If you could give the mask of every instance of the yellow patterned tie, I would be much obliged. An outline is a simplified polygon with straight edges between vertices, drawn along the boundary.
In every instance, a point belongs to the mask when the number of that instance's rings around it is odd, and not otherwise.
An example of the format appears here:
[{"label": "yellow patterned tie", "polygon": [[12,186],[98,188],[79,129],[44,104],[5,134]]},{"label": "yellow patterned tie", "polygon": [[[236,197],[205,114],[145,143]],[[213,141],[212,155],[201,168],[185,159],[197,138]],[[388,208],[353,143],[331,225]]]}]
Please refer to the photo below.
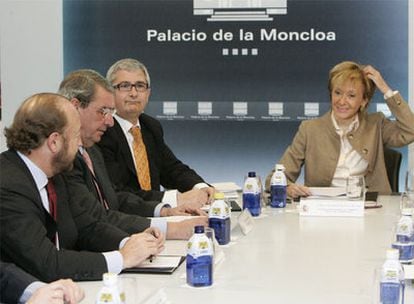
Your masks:
[{"label": "yellow patterned tie", "polygon": [[135,160],[137,176],[138,176],[138,182],[140,185],[141,189],[146,190],[151,190],[151,181],[150,177],[149,166],[146,149],[142,138],[142,134],[139,127],[132,127],[129,131],[132,135],[134,140],[133,141],[133,151]]}]

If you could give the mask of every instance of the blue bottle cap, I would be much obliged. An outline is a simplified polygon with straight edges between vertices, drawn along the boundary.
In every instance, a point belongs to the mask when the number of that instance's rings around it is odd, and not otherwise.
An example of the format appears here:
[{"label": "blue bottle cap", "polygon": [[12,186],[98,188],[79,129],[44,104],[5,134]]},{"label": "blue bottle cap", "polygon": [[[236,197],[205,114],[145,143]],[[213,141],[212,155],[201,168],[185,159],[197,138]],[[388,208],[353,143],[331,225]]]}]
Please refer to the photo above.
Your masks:
[{"label": "blue bottle cap", "polygon": [[195,226],[194,229],[195,233],[204,233],[204,226]]},{"label": "blue bottle cap", "polygon": [[250,172],[248,172],[248,177],[256,177],[256,172],[252,171]]}]

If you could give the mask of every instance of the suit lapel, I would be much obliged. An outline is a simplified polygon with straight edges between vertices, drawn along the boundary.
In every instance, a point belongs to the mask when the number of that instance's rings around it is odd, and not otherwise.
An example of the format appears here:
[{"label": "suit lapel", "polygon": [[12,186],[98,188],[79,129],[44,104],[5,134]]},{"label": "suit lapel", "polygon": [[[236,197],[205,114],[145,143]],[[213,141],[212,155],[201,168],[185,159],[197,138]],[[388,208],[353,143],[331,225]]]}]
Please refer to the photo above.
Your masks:
[{"label": "suit lapel", "polygon": [[[110,183],[108,186],[108,181],[103,177],[107,176],[107,172],[105,172],[106,168],[105,169],[105,165],[103,162],[103,158],[98,154],[100,153],[97,147],[93,145],[93,147],[87,149],[93,165],[95,174],[95,177],[99,188],[103,199],[105,200],[107,204],[110,204],[110,200],[107,199],[110,197],[110,193],[108,193],[108,188],[109,190],[112,186]],[[98,198],[99,197],[99,193],[96,193]],[[96,188],[94,184],[95,190]]]},{"label": "suit lapel", "polygon": [[[86,180],[86,186],[91,190],[95,188],[92,175],[89,169],[80,152],[78,152],[76,158],[77,156],[77,160],[75,161],[79,162],[80,165],[82,170],[82,174],[84,177],[85,182]],[[92,190],[94,191],[96,190]]]},{"label": "suit lapel", "polygon": [[[30,171],[24,162],[17,154],[15,151],[10,150],[6,152],[5,153],[5,154],[12,162],[13,163],[17,165],[18,167],[27,178],[30,183],[31,188],[35,189],[34,190],[31,196],[34,200],[36,204],[39,208],[43,210],[47,213],[47,212],[44,208],[41,199],[40,194],[37,188],[37,186],[33,177]],[[22,179],[21,182],[25,182]]]},{"label": "suit lapel", "polygon": [[136,176],[137,176],[132,154],[131,153],[126,137],[121,127],[118,122],[114,118],[114,125],[112,129],[115,131],[115,136],[116,134],[117,139],[119,139],[119,146],[122,157],[125,159],[125,162],[129,170]]},{"label": "suit lapel", "polygon": [[[157,172],[159,170],[157,170],[153,167],[156,163],[156,162],[153,158],[154,153],[153,152],[153,143],[152,134],[147,126],[141,117],[146,114],[141,114],[140,121],[140,123],[141,131],[147,154],[147,156],[149,164],[149,169],[151,182],[151,186],[154,187],[157,183],[153,180],[154,176],[153,172]],[[163,153],[160,150],[159,153]]]},{"label": "suit lapel", "polygon": [[[18,168],[22,171],[22,174],[26,176],[30,184],[30,188],[34,190],[30,193],[30,197],[32,197],[35,204],[42,211],[45,216],[44,221],[45,219],[45,224],[47,231],[47,238],[52,239],[55,234],[57,229],[55,220],[53,218],[47,211],[44,207],[41,199],[40,194],[34,179],[30,171],[24,162],[17,154],[15,151],[10,150],[4,153],[10,159],[12,163],[16,164]],[[20,178],[20,182],[24,183],[25,181]]]}]

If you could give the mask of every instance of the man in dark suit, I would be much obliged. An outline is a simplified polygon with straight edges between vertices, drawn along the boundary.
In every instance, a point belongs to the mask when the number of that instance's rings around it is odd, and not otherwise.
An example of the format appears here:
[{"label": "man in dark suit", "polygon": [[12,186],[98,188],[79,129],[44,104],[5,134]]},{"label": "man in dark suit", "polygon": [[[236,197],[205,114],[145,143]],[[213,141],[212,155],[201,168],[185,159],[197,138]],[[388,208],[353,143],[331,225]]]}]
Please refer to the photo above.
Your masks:
[{"label": "man in dark suit", "polygon": [[84,293],[80,286],[69,279],[62,279],[49,284],[45,284],[13,264],[9,263],[0,262],[0,302],[6,304],[24,303],[37,304],[52,304],[57,302],[62,303],[75,304],[80,302],[84,297]]},{"label": "man in dark suit", "polygon": [[[108,176],[103,159],[98,147],[94,145],[100,140],[102,135],[113,125],[112,113],[114,108],[114,98],[113,89],[107,81],[98,72],[91,70],[78,70],[68,74],[62,82],[59,89],[59,93],[70,99],[80,113],[82,146],[75,160],[73,169],[66,174],[73,198],[88,210],[90,214],[99,219],[107,222],[129,233],[140,231],[150,226],[158,228],[166,234],[167,239],[188,239],[192,234],[194,225],[207,225],[207,218],[195,218],[180,222],[168,223],[159,216],[178,215],[189,213],[200,213],[197,209],[184,205],[173,208],[162,203],[153,201],[145,201],[140,197],[132,193],[124,191],[115,191]],[[148,217],[156,217],[150,220],[139,216]]]},{"label": "man in dark suit", "polygon": [[71,199],[65,179],[60,173],[71,169],[80,141],[80,121],[78,112],[68,100],[58,94],[44,93],[35,95],[27,99],[18,110],[10,128],[6,128],[5,133],[9,150],[0,155],[1,176],[0,181],[0,228],[1,258],[6,262],[12,262],[36,277],[46,282],[64,277],[80,280],[100,279],[105,272],[119,272],[124,268],[132,267],[138,265],[151,255],[157,254],[163,247],[163,238],[160,232],[155,230],[150,232],[132,235],[127,239],[128,234],[109,224],[97,220],[88,213],[76,201]]},{"label": "man in dark suit", "polygon": [[[150,200],[161,200],[175,206],[184,203],[189,203],[199,207],[213,199],[214,190],[193,170],[178,159],[164,141],[162,127],[159,121],[143,113],[150,97],[150,78],[146,67],[139,61],[132,59],[122,59],[112,65],[108,70],[107,79],[115,89],[115,104],[116,110],[114,126],[104,134],[99,144],[103,154],[108,171],[113,182],[118,189],[135,192],[145,199]],[[143,142],[141,150],[145,150],[140,156],[136,136],[132,131],[136,129],[140,130]],[[160,191],[160,186],[164,187],[167,191]],[[141,163],[148,164],[141,167]],[[148,182],[145,177],[149,176]]]}]

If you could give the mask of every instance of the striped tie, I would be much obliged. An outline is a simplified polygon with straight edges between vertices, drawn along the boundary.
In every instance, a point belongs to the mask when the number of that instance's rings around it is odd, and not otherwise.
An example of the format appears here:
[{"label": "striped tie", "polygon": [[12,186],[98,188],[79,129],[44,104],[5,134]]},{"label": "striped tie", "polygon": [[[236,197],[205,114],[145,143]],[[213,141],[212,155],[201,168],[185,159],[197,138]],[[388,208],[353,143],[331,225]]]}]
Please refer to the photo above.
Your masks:
[{"label": "striped tie", "polygon": [[99,184],[96,178],[93,166],[92,161],[86,149],[83,149],[83,151],[81,154],[89,170],[92,175],[93,180],[95,188],[99,198],[100,203],[101,202],[105,209],[109,210],[109,206],[103,195]]},{"label": "striped tie", "polygon": [[146,190],[151,190],[151,181],[150,176],[148,159],[145,145],[142,138],[142,134],[139,127],[132,127],[129,131],[132,135],[134,140],[133,141],[133,152],[136,166],[136,170],[138,179],[138,183],[140,184],[141,189]]}]

